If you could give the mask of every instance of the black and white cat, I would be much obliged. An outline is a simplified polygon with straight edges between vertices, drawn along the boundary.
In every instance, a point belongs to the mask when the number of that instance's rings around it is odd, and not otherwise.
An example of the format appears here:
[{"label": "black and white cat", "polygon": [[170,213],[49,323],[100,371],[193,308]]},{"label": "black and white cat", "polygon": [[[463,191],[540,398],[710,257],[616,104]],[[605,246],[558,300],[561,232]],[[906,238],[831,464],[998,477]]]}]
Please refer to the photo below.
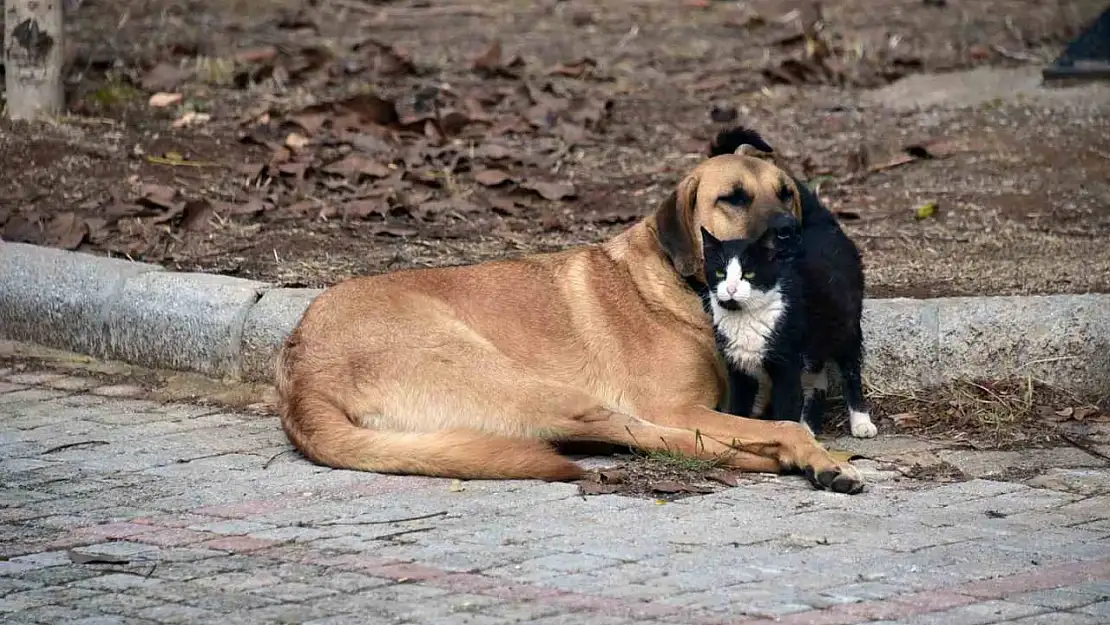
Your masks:
[{"label": "black and white cat", "polygon": [[707,287],[703,295],[713,319],[719,347],[729,368],[729,397],[727,413],[799,421],[816,434],[822,430],[827,390],[827,363],[834,362],[842,373],[852,435],[860,438],[876,436],[877,429],[870,418],[862,393],[862,337],[860,326],[863,293],[862,266],[857,249],[835,222],[803,229],[794,217],[784,213],[772,219],[765,234],[756,240],[741,239],[720,241],[702,227]]}]

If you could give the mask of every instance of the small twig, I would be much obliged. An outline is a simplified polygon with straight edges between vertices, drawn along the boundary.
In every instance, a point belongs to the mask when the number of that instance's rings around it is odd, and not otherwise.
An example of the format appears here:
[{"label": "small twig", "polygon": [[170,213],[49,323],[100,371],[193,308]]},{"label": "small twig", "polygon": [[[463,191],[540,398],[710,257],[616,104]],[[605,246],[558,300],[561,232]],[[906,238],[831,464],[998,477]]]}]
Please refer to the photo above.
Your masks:
[{"label": "small twig", "polygon": [[408,534],[431,531],[437,528],[433,527],[425,527],[423,528],[418,528],[400,531],[375,537],[370,540],[387,540]]},{"label": "small twig", "polygon": [[441,6],[399,7],[384,9],[371,5],[350,0],[331,0],[331,4],[339,7],[362,12],[373,13],[386,18],[403,16],[407,14],[416,17],[445,16],[493,16],[490,10],[477,6],[461,6],[455,5]]},{"label": "small twig", "polygon": [[111,444],[107,441],[99,440],[91,440],[87,441],[83,441],[56,446],[48,449],[40,453],[40,455],[45,455],[73,448],[91,445],[92,446],[106,445]]},{"label": "small twig", "polygon": [[147,156],[146,160],[152,164],[172,166],[205,167],[219,167],[222,166],[218,163],[202,161],[188,161],[156,156]]},{"label": "small twig", "polygon": [[295,451],[294,449],[286,449],[272,456],[264,463],[262,467],[265,471],[276,459],[286,454],[291,453]]},{"label": "small twig", "polygon": [[447,515],[449,511],[441,511],[422,515],[395,519],[360,521],[356,519],[342,519],[314,524],[314,526],[331,526],[354,525],[374,525],[398,523],[439,517]]}]

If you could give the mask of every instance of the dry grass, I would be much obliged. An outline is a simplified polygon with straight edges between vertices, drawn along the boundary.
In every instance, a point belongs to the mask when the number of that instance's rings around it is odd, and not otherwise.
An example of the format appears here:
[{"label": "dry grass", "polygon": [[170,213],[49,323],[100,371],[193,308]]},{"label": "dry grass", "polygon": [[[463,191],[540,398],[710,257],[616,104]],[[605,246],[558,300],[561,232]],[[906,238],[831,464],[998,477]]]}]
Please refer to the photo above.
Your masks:
[{"label": "dry grass", "polygon": [[906,392],[886,391],[870,387],[866,393],[875,414],[888,420],[899,433],[938,437],[969,444],[977,448],[1007,448],[1020,446],[1049,444],[1061,440],[1056,424],[1064,419],[1058,413],[1063,410],[1084,408],[1097,409],[1098,400],[1079,396],[1045,384],[1031,377],[989,381],[955,380],[927,392]]}]

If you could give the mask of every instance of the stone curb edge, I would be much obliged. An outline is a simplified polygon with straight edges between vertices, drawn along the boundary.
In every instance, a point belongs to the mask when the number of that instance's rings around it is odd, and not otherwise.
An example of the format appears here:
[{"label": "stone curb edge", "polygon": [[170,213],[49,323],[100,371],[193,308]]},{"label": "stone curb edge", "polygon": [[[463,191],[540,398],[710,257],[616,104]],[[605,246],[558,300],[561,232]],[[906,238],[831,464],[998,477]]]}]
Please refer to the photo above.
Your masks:
[{"label": "stone curb edge", "polygon": [[[24,244],[0,242],[0,337],[148,367],[197,372],[217,378],[271,382],[273,356],[310,303],[322,290],[281,288],[271,284],[219,275],[167,271],[160,266]],[[954,379],[1028,377],[1076,392],[1101,396],[1110,395],[1110,295],[1078,295],[968,297],[927,299],[872,299],[865,302],[864,325],[866,359],[865,378],[872,387],[885,391],[923,390]]]}]

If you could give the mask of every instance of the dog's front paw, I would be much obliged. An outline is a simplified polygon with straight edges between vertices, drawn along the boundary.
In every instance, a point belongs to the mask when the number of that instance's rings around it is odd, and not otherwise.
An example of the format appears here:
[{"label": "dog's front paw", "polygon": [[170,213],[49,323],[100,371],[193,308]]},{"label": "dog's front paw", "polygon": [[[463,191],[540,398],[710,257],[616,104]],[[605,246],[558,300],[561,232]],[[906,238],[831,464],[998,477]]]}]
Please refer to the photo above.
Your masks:
[{"label": "dog's front paw", "polygon": [[804,472],[806,477],[814,487],[822,490],[827,489],[837,493],[852,494],[861,493],[865,487],[862,477],[857,469],[848,464],[846,464],[836,469],[817,471],[811,467],[807,467]]},{"label": "dog's front paw", "polygon": [[864,412],[852,412],[849,417],[849,422],[851,434],[857,438],[868,438],[875,437],[878,432],[877,426],[872,421],[868,413]]}]

